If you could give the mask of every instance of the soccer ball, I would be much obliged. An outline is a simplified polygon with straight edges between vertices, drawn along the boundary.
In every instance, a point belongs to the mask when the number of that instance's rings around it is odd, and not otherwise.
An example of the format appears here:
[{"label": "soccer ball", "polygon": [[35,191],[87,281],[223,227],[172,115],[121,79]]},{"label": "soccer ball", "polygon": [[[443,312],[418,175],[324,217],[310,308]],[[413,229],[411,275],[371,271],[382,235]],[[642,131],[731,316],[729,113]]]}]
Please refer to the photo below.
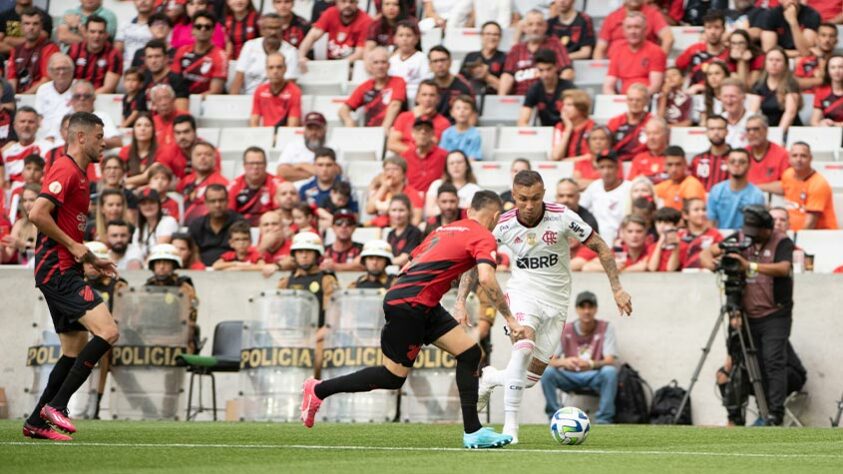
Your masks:
[{"label": "soccer ball", "polygon": [[575,445],[582,444],[586,439],[590,430],[590,421],[586,413],[575,407],[565,407],[558,410],[552,417],[550,421],[550,431],[554,440],[564,445]]}]

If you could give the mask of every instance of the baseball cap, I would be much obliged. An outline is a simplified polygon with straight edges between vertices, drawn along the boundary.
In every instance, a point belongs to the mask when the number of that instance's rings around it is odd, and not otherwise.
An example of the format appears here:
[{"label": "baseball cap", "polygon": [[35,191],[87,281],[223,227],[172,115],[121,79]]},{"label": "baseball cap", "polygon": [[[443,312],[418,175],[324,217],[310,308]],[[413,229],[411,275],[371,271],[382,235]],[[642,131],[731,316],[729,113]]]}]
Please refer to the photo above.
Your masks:
[{"label": "baseball cap", "polygon": [[433,130],[434,126],[433,122],[429,119],[423,117],[419,117],[414,120],[413,128],[418,128],[416,127],[424,126],[428,127]]},{"label": "baseball cap", "polygon": [[761,229],[773,229],[774,225],[774,221],[770,213],[764,206],[758,205],[751,205],[744,207],[742,211],[744,219],[744,223],[742,229],[744,235],[751,237],[757,237]]},{"label": "baseball cap", "polygon": [[350,209],[346,208],[342,208],[334,212],[333,217],[335,222],[341,219],[346,219],[352,221],[355,225],[357,222],[357,218],[356,214]]},{"label": "baseball cap", "polygon": [[595,294],[589,291],[583,291],[577,295],[576,300],[576,306],[580,306],[586,303],[589,303],[597,307],[597,299]]},{"label": "baseball cap", "polygon": [[314,125],[325,127],[328,124],[323,114],[316,112],[310,112],[305,116],[304,123],[305,126]]},{"label": "baseball cap", "polygon": [[141,191],[138,196],[138,202],[147,201],[160,201],[160,197],[158,192],[154,189],[150,188],[146,188]]}]

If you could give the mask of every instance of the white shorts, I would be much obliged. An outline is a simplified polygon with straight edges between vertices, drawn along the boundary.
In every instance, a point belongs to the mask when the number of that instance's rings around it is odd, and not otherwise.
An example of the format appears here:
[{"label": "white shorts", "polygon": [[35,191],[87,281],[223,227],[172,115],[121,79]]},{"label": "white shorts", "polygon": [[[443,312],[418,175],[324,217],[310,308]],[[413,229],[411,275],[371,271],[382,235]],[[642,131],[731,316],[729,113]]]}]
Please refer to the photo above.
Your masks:
[{"label": "white shorts", "polygon": [[535,333],[535,348],[532,357],[544,363],[549,363],[550,358],[556,351],[561,342],[561,338],[567,316],[568,303],[566,299],[557,300],[553,306],[530,296],[517,293],[507,293],[506,295],[512,314],[521,325],[530,327]]}]

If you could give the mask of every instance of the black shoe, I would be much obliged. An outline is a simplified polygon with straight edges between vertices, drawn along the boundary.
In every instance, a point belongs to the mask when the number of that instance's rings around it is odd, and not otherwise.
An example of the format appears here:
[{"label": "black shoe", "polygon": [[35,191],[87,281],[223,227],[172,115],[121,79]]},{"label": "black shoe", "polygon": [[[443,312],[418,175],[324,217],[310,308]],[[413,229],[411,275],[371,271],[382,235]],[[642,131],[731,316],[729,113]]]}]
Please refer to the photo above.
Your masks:
[{"label": "black shoe", "polygon": [[769,414],[766,420],[766,426],[782,426],[783,422],[783,417],[780,415]]}]

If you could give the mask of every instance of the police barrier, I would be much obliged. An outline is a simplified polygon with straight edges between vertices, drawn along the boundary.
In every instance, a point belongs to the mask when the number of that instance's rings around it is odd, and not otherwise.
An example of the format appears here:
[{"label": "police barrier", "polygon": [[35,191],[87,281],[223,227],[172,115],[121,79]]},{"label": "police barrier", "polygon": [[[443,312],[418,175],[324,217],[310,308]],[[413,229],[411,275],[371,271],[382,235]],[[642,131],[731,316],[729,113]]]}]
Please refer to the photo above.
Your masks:
[{"label": "police barrier", "polygon": [[189,325],[190,299],[175,287],[132,287],[117,291],[114,297],[113,313],[118,325],[120,336],[118,343],[113,347],[111,358],[112,387],[109,401],[112,417],[116,419],[178,419],[179,400],[183,390],[184,368],[177,365],[177,356],[187,351]]},{"label": "police barrier", "polygon": [[[362,368],[382,365],[382,353],[380,347],[380,333],[385,321],[383,310],[383,291],[375,289],[349,289],[333,294],[326,315],[326,320],[330,329],[325,340],[323,374],[324,378],[332,378],[350,373]],[[327,399],[322,411],[325,420],[335,422],[381,422],[394,420],[397,414],[398,399],[398,390],[377,390],[370,392],[345,394]]]},{"label": "police barrier", "polygon": [[[456,360],[449,354],[432,345],[424,347],[419,353],[413,369],[403,387],[401,399],[401,419],[410,422],[456,422],[461,420],[461,412],[455,376]],[[465,305],[471,322],[476,322],[479,315],[479,302],[475,294],[470,294]],[[441,303],[448,311],[452,313],[456,298],[456,291],[452,290],[444,296]]]},{"label": "police barrier", "polygon": [[241,419],[251,421],[295,421],[299,416],[302,382],[314,373],[314,345],[318,321],[318,301],[310,292],[299,290],[277,290],[273,292],[266,292],[249,299],[252,320],[244,322],[240,372],[240,395],[242,399]]}]

